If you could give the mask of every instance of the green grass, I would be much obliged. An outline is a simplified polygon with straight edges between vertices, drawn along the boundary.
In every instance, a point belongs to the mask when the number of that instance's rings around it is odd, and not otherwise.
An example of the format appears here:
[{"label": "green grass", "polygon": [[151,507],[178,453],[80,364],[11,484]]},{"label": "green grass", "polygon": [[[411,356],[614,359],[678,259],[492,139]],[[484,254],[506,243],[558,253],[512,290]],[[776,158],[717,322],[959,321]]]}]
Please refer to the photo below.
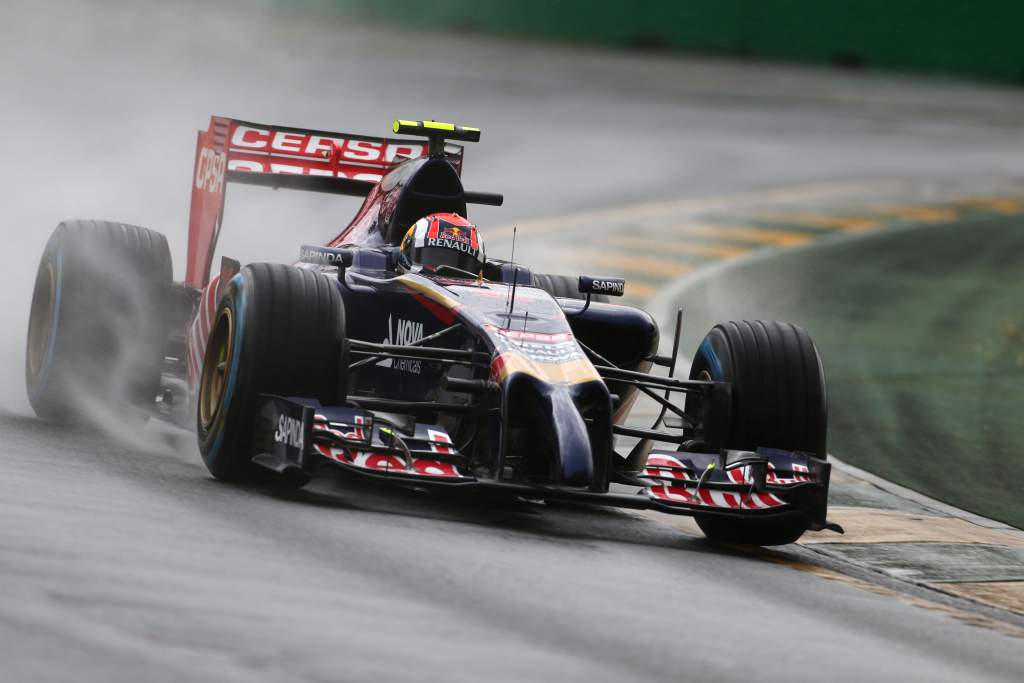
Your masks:
[{"label": "green grass", "polygon": [[841,459],[949,503],[1024,528],[1024,218],[985,218],[951,225],[880,234],[868,238],[788,253],[726,270],[688,290],[683,301],[687,331],[684,350],[692,351],[705,331],[717,320],[751,318],[791,320],[808,330],[819,346],[828,378],[831,406],[829,448]]}]

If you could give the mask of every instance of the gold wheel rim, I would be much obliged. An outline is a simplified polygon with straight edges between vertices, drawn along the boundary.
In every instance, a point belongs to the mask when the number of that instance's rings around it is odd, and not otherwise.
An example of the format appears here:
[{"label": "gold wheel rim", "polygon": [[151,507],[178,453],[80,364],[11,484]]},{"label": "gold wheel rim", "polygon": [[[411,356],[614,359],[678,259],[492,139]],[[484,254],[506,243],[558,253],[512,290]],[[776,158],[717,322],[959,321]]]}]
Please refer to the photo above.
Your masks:
[{"label": "gold wheel rim", "polygon": [[[28,361],[29,369],[33,376],[37,375],[40,371],[48,349],[53,323],[56,289],[55,284],[55,274],[52,262],[46,262],[45,274],[37,278],[36,289],[32,302],[32,309],[30,313],[30,321],[28,347]],[[44,288],[41,292],[40,285]]]},{"label": "gold wheel rim", "polygon": [[231,368],[234,338],[233,331],[234,326],[232,310],[226,307],[220,311],[209,339],[200,381],[199,403],[200,419],[204,429],[209,429],[219,414]]}]

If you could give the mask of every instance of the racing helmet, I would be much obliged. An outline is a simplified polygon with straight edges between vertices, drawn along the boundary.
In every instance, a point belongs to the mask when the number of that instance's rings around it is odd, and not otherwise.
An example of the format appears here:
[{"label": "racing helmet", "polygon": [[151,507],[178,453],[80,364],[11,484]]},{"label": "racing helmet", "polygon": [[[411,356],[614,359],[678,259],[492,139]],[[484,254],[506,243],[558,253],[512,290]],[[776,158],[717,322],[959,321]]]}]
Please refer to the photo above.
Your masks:
[{"label": "racing helmet", "polygon": [[453,213],[434,213],[421,218],[409,228],[401,242],[398,264],[406,272],[434,271],[447,265],[477,276],[481,273],[485,259],[484,245],[476,226],[460,215]]}]

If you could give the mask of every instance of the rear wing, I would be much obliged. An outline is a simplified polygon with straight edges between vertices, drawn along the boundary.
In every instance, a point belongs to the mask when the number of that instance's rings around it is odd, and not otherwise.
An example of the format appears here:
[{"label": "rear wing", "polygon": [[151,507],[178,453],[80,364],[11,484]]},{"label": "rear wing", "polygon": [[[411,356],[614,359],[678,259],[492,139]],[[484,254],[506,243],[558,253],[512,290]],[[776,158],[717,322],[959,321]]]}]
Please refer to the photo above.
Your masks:
[{"label": "rear wing", "polygon": [[[212,116],[208,130],[199,132],[196,150],[189,224],[186,283],[200,289],[209,281],[211,262],[222,222],[226,185],[232,182],[358,196],[366,196],[389,169],[404,160],[423,156],[431,152],[429,141],[364,136],[253,123],[224,117]],[[444,154],[457,172],[461,174],[463,147],[445,143]]]}]

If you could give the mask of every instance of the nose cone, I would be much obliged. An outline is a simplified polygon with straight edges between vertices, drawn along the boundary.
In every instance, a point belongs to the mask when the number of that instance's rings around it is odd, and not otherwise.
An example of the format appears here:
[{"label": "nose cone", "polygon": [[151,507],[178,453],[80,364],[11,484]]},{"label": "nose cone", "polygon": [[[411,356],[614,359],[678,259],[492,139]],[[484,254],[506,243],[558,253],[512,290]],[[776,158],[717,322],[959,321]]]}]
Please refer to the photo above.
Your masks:
[{"label": "nose cone", "polygon": [[503,463],[510,464],[529,480],[573,487],[588,487],[594,490],[606,490],[608,463],[611,451],[610,397],[604,384],[598,381],[573,385],[551,384],[525,373],[518,373],[511,377],[504,393]]},{"label": "nose cone", "polygon": [[589,486],[593,478],[594,460],[588,431],[585,423],[567,387],[563,386],[552,386],[549,394],[551,423],[559,484],[582,487]]}]

